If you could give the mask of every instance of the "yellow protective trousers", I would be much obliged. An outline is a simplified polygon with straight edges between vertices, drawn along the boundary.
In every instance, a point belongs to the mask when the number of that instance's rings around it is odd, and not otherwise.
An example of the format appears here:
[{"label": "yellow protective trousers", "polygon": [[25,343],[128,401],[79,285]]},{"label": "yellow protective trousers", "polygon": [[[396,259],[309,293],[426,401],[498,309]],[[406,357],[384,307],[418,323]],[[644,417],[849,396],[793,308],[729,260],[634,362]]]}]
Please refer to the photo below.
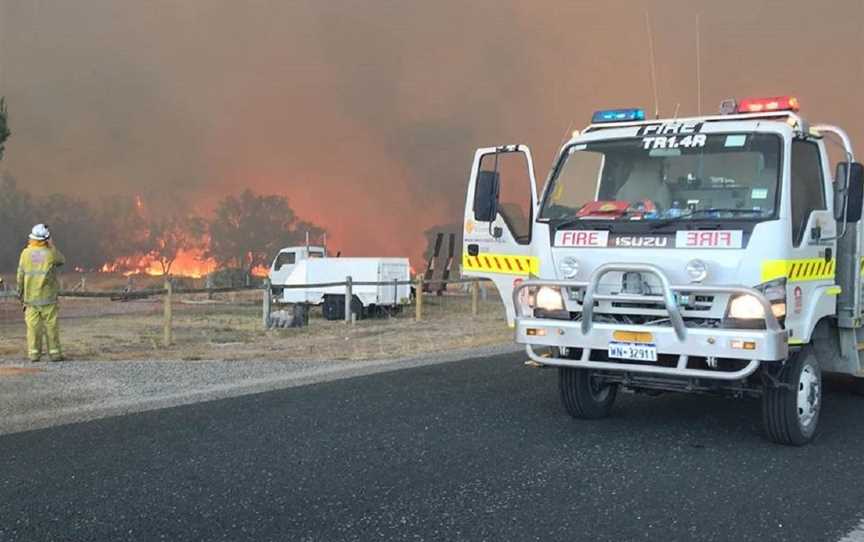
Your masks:
[{"label": "yellow protective trousers", "polygon": [[58,320],[58,307],[56,303],[42,306],[26,305],[25,318],[27,333],[28,355],[31,361],[38,361],[42,355],[43,334],[47,340],[48,356],[55,361],[62,359],[62,352],[60,342]]}]

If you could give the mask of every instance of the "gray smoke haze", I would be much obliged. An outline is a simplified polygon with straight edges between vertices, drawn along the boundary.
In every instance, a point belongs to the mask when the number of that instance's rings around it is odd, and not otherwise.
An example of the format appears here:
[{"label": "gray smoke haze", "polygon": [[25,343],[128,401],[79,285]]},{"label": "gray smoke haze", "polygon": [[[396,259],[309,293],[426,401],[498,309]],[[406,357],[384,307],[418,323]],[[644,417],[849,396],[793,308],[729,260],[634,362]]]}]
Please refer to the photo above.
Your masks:
[{"label": "gray smoke haze", "polygon": [[12,135],[2,167],[33,193],[66,192],[94,198],[106,193],[177,193],[205,213],[220,196],[247,188],[287,195],[299,215],[327,227],[336,246],[351,254],[418,255],[423,249],[422,231],[435,224],[460,222],[470,159],[475,147],[516,142],[532,145],[541,183],[567,127],[580,128],[599,107],[652,106],[644,12],[649,12],[654,32],[661,111],[669,115],[679,103],[681,116],[697,113],[695,16],[701,15],[703,111],[714,112],[721,98],[796,93],[809,120],[844,125],[860,149],[864,136],[860,90],[864,81],[860,43],[864,33],[864,1],[825,2],[786,0],[599,2],[460,2],[155,0],[141,3],[110,0],[0,0],[0,93],[8,97]]}]

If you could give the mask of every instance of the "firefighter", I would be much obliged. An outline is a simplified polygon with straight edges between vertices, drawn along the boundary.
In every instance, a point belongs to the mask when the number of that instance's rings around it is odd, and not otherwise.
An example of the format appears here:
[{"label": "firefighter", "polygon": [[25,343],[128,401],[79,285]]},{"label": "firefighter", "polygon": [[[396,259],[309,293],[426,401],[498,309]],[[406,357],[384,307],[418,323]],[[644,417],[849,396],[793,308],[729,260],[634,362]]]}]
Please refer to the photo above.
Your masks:
[{"label": "firefighter", "polygon": [[19,297],[24,307],[27,334],[28,356],[32,362],[37,362],[41,359],[43,334],[47,339],[47,350],[51,361],[62,361],[63,357],[59,338],[57,299],[59,290],[56,268],[65,264],[65,257],[54,247],[47,225],[37,224],[30,233],[28,245],[21,253],[17,274],[17,288]]}]

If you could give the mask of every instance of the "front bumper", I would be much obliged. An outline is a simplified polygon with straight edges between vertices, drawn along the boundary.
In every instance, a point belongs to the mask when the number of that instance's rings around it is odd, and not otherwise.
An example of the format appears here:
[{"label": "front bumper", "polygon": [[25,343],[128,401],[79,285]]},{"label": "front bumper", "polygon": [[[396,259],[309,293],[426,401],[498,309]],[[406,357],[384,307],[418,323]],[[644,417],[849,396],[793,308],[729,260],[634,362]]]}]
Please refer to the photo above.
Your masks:
[{"label": "front bumper", "polygon": [[[751,288],[733,286],[671,285],[662,270],[652,264],[605,264],[595,270],[588,282],[529,280],[514,288],[514,305],[516,309],[515,333],[516,343],[525,344],[529,358],[544,365],[559,366],[660,375],[728,380],[739,380],[755,372],[762,361],[782,361],[788,356],[788,335],[771,312],[770,302],[759,292]],[[765,330],[687,327],[678,306],[675,293],[752,295],[759,299],[765,311]],[[584,289],[582,320],[577,321],[537,318],[522,314],[520,295],[524,288],[547,286]],[[670,325],[633,325],[593,322],[594,301],[623,300],[636,302],[662,302],[669,314]],[[676,363],[672,366],[649,362],[610,361],[600,354],[607,351],[611,342],[616,342],[615,333],[649,335],[659,357],[676,356]],[[616,271],[634,271],[654,274],[659,278],[663,291],[661,296],[599,294],[596,290],[600,280],[605,274]],[[690,367],[690,358],[745,360],[746,364],[733,370]],[[575,360],[568,357],[545,357],[536,352],[536,347],[555,347],[582,350]],[[733,343],[752,343],[751,349],[733,348]]]}]

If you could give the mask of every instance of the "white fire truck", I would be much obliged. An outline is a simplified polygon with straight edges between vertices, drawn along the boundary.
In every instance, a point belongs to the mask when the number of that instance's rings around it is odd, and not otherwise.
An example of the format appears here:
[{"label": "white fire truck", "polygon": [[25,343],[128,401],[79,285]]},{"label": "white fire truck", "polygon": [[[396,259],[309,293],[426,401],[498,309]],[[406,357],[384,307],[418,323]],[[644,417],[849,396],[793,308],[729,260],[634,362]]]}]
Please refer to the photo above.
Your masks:
[{"label": "white fire truck", "polygon": [[[567,413],[577,418],[602,418],[609,413],[619,389],[655,394],[665,391],[720,394],[736,397],[761,397],[764,427],[771,441],[799,446],[814,439],[820,415],[824,371],[864,377],[859,351],[864,347],[862,325],[862,165],[855,162],[848,134],[834,125],[811,125],[798,114],[798,100],[792,97],[724,101],[719,116],[649,120],[639,108],[601,111],[563,146],[538,198],[530,152],[523,144],[486,148],[476,151],[468,188],[465,213],[463,274],[490,278],[500,291],[516,338],[536,365],[558,368],[560,395]],[[503,187],[498,165],[507,155],[521,155],[528,176],[526,229],[519,232],[511,208],[499,202]],[[839,159],[832,169],[828,151]]]}]

